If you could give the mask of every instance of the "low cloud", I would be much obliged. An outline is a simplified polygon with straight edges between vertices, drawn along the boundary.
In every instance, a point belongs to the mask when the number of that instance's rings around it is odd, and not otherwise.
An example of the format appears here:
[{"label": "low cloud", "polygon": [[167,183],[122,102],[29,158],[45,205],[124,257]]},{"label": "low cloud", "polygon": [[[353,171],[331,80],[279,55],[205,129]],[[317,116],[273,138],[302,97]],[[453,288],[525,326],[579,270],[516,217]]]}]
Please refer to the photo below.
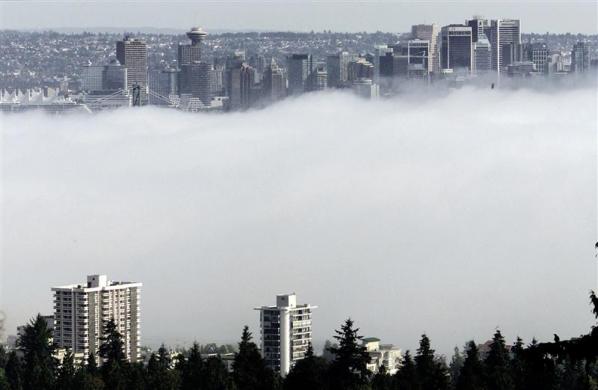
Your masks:
[{"label": "low cloud", "polygon": [[370,102],[339,93],[321,93],[285,101],[263,110],[223,115],[201,115],[154,108],[131,109],[88,116],[49,116],[39,113],[2,116],[2,307],[8,316],[8,333],[35,313],[52,312],[50,286],[83,281],[87,273],[106,273],[111,279],[142,281],[142,335],[144,343],[233,342],[247,323],[258,337],[258,314],[251,308],[273,303],[275,293],[297,292],[299,301],[319,305],[314,317],[314,337],[321,344],[348,315],[355,319],[363,334],[377,337],[405,348],[415,349],[420,333],[426,331],[439,351],[447,353],[470,338],[485,341],[498,325],[508,337],[550,339],[554,332],[569,338],[587,330],[591,322],[586,293],[596,286],[596,269],[592,251],[596,236],[596,89],[588,88],[547,92],[462,89],[437,97],[410,95],[402,99]]}]

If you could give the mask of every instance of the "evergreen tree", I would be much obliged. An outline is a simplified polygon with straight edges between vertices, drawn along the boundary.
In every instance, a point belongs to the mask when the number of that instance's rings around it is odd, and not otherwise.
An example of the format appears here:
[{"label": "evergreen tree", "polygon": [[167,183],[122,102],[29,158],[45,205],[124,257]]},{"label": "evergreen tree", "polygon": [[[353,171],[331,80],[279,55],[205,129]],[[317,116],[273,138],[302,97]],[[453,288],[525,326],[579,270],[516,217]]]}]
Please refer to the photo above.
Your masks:
[{"label": "evergreen tree", "polygon": [[171,369],[171,359],[169,353],[163,344],[158,350],[158,354],[152,354],[148,363],[147,370],[147,377],[148,389],[163,390],[174,390],[179,387],[178,372]]},{"label": "evergreen tree", "polygon": [[331,389],[347,390],[360,389],[364,388],[369,381],[370,373],[366,366],[370,361],[370,357],[365,348],[361,343],[362,337],[358,335],[359,328],[353,328],[353,322],[349,317],[341,327],[341,330],[335,330],[336,334],[334,337],[337,341],[339,346],[328,349],[336,357],[330,366],[330,380],[329,384]]},{"label": "evergreen tree", "polygon": [[479,351],[474,341],[470,341],[466,346],[466,356],[456,384],[456,390],[485,390],[484,375],[484,369],[481,361],[479,357]]},{"label": "evergreen tree", "polygon": [[461,371],[464,363],[464,358],[458,347],[455,347],[453,357],[451,358],[451,362],[449,366],[450,383],[452,389],[456,388],[456,385]]},{"label": "evergreen tree", "polygon": [[23,375],[23,388],[26,390],[48,390],[53,388],[56,364],[56,360],[53,356],[54,351],[54,347],[50,341],[52,336],[51,332],[42,316],[39,314],[25,326],[24,332],[18,341],[18,347],[23,353],[24,366]]},{"label": "evergreen tree", "polygon": [[203,372],[201,384],[201,390],[225,390],[230,388],[230,380],[228,372],[225,365],[219,357],[210,357],[204,362],[202,372]]},{"label": "evergreen tree", "polygon": [[252,336],[246,325],[243,330],[241,342],[239,344],[239,350],[235,357],[233,364],[233,380],[237,390],[264,390],[273,388],[275,380],[272,371],[268,369],[255,343],[252,342]]},{"label": "evergreen tree", "polygon": [[199,343],[195,342],[194,343],[188,354],[187,358],[181,361],[180,365],[181,375],[181,386],[182,390],[192,390],[201,388],[202,383],[203,363],[201,356]]},{"label": "evergreen tree", "polygon": [[11,390],[23,390],[23,370],[22,366],[21,361],[18,357],[15,351],[11,351],[8,355],[7,362],[5,368],[5,373],[8,384],[9,383]]},{"label": "evergreen tree", "polygon": [[525,352],[524,366],[524,373],[523,388],[528,389],[551,389],[555,387],[557,382],[555,364],[553,360],[545,355],[538,347],[537,349],[538,344],[535,338]]},{"label": "evergreen tree", "polygon": [[284,390],[298,390],[309,389],[320,390],[326,388],[326,373],[328,368],[328,364],[324,358],[315,356],[314,357],[312,345],[310,343],[305,358],[298,361],[285,378],[284,383]]},{"label": "evergreen tree", "polygon": [[129,373],[127,373],[127,364],[126,357],[124,353],[124,344],[122,335],[118,332],[115,320],[111,319],[105,323],[99,351],[99,355],[103,362],[101,368],[102,377],[106,387],[111,390],[124,390],[127,386],[127,377]]},{"label": "evergreen tree", "polygon": [[431,348],[429,338],[424,334],[420,340],[420,344],[415,357],[416,374],[417,382],[421,390],[433,390],[446,389],[448,386],[448,382],[446,365],[439,361],[435,357],[435,351]]},{"label": "evergreen tree", "polygon": [[86,371],[90,374],[93,375],[97,375],[99,372],[95,354],[91,353],[88,356],[87,363],[85,367]]},{"label": "evergreen tree", "polygon": [[511,377],[513,382],[513,386],[515,390],[526,390],[527,388],[525,382],[525,351],[521,337],[517,337],[516,341],[511,350],[511,361],[510,365]]},{"label": "evergreen tree", "polygon": [[505,344],[504,338],[499,330],[497,330],[493,338],[488,355],[485,361],[486,370],[487,386],[489,390],[510,390],[514,389],[513,383],[510,370],[510,364],[509,353]]},{"label": "evergreen tree", "polygon": [[62,390],[76,390],[75,380],[75,376],[76,372],[74,364],[74,358],[72,352],[68,349],[63,358],[62,364],[60,366],[58,373],[56,384],[56,388]]},{"label": "evergreen tree", "polygon": [[376,373],[372,379],[371,386],[372,390],[393,390],[394,384],[393,377],[387,373],[386,367],[382,364],[379,369],[378,373]]},{"label": "evergreen tree", "polygon": [[402,364],[398,371],[395,375],[395,387],[399,390],[416,390],[418,387],[416,373],[416,369],[415,364],[412,358],[409,350],[407,350],[403,358]]}]

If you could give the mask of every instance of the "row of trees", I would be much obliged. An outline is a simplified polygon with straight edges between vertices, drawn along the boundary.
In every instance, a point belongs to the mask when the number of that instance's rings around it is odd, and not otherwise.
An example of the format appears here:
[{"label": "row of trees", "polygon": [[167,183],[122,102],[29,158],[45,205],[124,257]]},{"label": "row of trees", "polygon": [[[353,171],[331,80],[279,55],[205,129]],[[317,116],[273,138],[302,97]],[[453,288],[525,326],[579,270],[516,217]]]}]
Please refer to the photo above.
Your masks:
[{"label": "row of trees", "polygon": [[[67,352],[60,365],[54,356],[54,346],[50,344],[51,335],[44,320],[39,316],[27,325],[16,350],[9,353],[0,348],[0,390],[106,389],[217,390],[476,390],[515,390],[554,389],[587,390],[598,389],[598,327],[593,327],[589,333],[578,338],[562,341],[555,335],[554,342],[544,343],[533,342],[526,347],[519,337],[512,347],[508,347],[500,331],[496,331],[487,351],[481,351],[474,341],[467,342],[463,354],[457,350],[449,365],[432,348],[429,338],[424,334],[414,355],[407,351],[397,374],[389,375],[383,365],[374,375],[367,368],[370,358],[351,319],[346,320],[334,337],[337,343],[328,347],[327,352],[331,359],[315,356],[310,346],[306,357],[298,362],[284,379],[267,367],[247,327],[244,328],[232,368],[230,372],[219,357],[202,358],[200,346],[196,344],[173,362],[164,346],[151,356],[147,365],[127,362],[123,349],[123,339],[113,321],[107,322],[99,353],[100,365],[92,354],[84,365],[75,365],[72,353]],[[598,320],[598,298],[592,293],[593,312]]]}]

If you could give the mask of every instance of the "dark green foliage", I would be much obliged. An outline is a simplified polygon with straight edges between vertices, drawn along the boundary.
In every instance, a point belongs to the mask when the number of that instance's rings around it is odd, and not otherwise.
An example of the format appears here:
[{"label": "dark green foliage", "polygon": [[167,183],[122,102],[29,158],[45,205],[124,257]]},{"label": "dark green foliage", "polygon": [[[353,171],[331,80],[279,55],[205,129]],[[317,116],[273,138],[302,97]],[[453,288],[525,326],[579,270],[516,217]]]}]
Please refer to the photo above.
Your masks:
[{"label": "dark green foliage", "polygon": [[497,330],[494,335],[488,355],[485,361],[487,382],[488,390],[510,390],[514,389],[513,382],[510,370],[510,361],[509,352],[506,347],[504,339],[499,329]]},{"label": "dark green foliage", "polygon": [[180,361],[179,368],[181,372],[181,390],[188,390],[199,389],[202,384],[203,368],[203,362],[201,357],[200,348],[198,343],[194,343],[188,354],[187,358]]},{"label": "dark green foliage", "polygon": [[29,324],[25,326],[24,332],[18,341],[18,347],[23,354],[23,388],[26,390],[41,390],[52,389],[54,385],[54,381],[56,365],[56,360],[53,356],[54,350],[54,346],[49,342],[52,336],[51,332],[48,328],[46,322],[39,313]]},{"label": "dark green foliage", "polygon": [[62,390],[76,390],[75,378],[76,370],[75,370],[73,354],[68,349],[59,368],[56,383],[56,388]]},{"label": "dark green foliage", "polygon": [[239,350],[235,357],[233,365],[233,380],[237,390],[263,390],[275,388],[275,380],[274,373],[266,367],[265,363],[255,343],[252,342],[252,336],[246,325],[243,330],[241,342],[239,344]]},{"label": "dark green foliage", "polygon": [[122,335],[118,332],[117,327],[113,319],[111,319],[104,324],[103,335],[99,351],[100,358],[102,359],[101,372],[104,383],[107,388],[113,390],[123,390],[127,388],[128,365],[124,351],[124,344]]},{"label": "dark green foliage", "polygon": [[5,372],[6,378],[12,390],[19,390],[23,389],[23,370],[22,366],[21,361],[14,350],[8,354],[6,365],[5,368]]},{"label": "dark green foliage", "polygon": [[222,360],[218,357],[210,357],[203,363],[203,374],[201,384],[201,390],[225,390],[231,388],[229,374]]},{"label": "dark green foliage", "polygon": [[159,349],[157,355],[152,353],[147,368],[147,389],[164,390],[176,390],[179,386],[179,380],[178,371],[172,370],[171,367],[171,359],[169,353],[163,345]]},{"label": "dark green foliage", "polygon": [[402,364],[395,376],[395,384],[397,389],[402,390],[413,390],[418,389],[417,377],[415,364],[409,350],[407,350],[404,355]]},{"label": "dark green foliage", "polygon": [[326,375],[328,368],[328,364],[323,357],[314,356],[312,347],[310,343],[305,358],[297,362],[286,377],[284,381],[284,390],[293,390],[312,389],[317,390],[326,388]]},{"label": "dark green foliage", "polygon": [[372,379],[371,386],[371,390],[394,390],[394,381],[392,376],[388,374],[384,365],[381,365],[379,370]]},{"label": "dark green foliage", "polygon": [[421,390],[438,390],[448,388],[448,375],[445,363],[438,360],[435,355],[435,351],[431,347],[429,338],[424,334],[421,339],[420,344],[415,359],[416,376],[418,385]]},{"label": "dark green foliage", "polygon": [[458,347],[455,347],[453,357],[451,358],[451,362],[449,366],[450,386],[452,389],[456,388],[457,382],[464,363],[464,358],[462,353],[460,352]]},{"label": "dark green foliage", "polygon": [[479,354],[477,346],[474,341],[470,341],[466,346],[466,354],[460,374],[456,382],[456,390],[485,390],[484,375],[484,369],[479,357]]},{"label": "dark green foliage", "polygon": [[358,335],[359,328],[353,328],[354,322],[349,318],[345,321],[340,330],[335,330],[336,334],[334,337],[338,343],[338,347],[331,347],[329,350],[335,357],[330,367],[330,376],[329,381],[330,389],[348,390],[361,389],[369,382],[370,371],[366,368],[371,358],[365,348],[361,343],[362,337]]}]

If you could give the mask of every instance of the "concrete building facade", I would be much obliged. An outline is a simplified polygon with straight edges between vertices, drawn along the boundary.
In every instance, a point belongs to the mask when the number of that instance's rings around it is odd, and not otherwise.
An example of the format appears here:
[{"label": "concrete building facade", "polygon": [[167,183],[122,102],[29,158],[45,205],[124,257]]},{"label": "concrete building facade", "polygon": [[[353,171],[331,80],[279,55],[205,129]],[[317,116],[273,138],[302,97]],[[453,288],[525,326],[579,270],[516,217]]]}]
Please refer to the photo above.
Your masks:
[{"label": "concrete building facade", "polygon": [[297,305],[296,293],[277,295],[275,306],[265,306],[254,308],[260,312],[261,353],[269,367],[283,376],[287,374],[296,362],[304,358],[308,348],[312,341],[312,310],[318,307],[307,304]]},{"label": "concrete building facade", "polygon": [[109,281],[105,275],[88,275],[86,285],[76,284],[55,287],[51,289],[54,294],[54,327],[53,336],[54,342],[58,348],[69,348],[74,354],[81,353],[86,359],[91,354],[98,355],[105,323],[111,319],[115,321],[118,330],[123,336],[125,355],[130,362],[136,362],[140,357],[140,289],[143,283]]}]

